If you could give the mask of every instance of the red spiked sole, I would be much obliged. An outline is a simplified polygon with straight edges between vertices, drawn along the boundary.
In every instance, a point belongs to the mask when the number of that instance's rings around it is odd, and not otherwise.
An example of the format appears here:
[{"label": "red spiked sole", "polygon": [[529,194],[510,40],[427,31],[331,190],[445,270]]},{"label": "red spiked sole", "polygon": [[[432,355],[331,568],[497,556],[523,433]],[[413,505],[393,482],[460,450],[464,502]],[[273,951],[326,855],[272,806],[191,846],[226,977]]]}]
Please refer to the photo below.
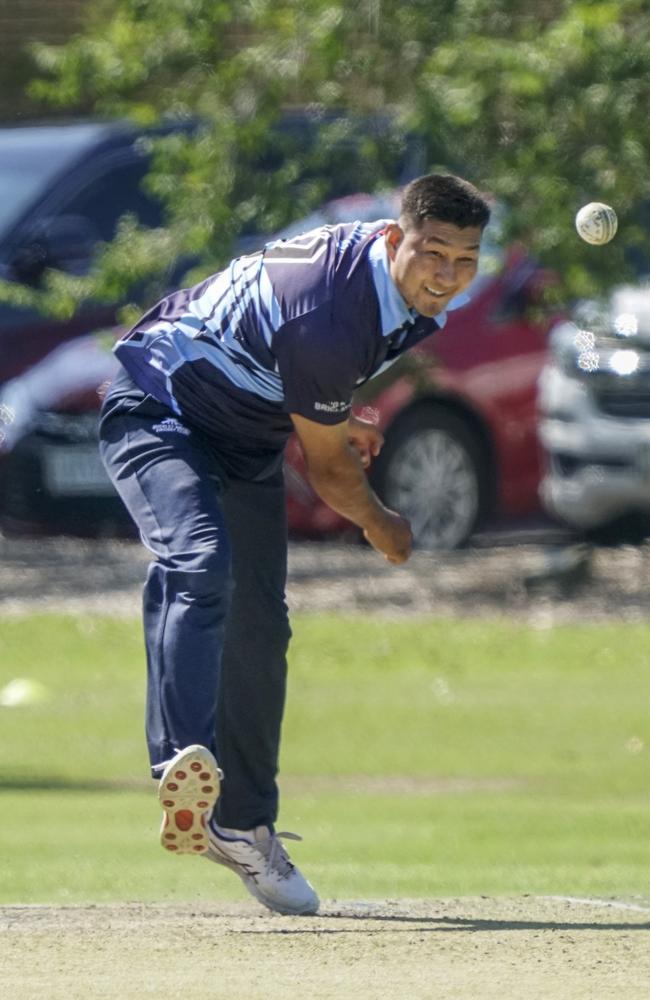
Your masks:
[{"label": "red spiked sole", "polygon": [[215,758],[204,746],[191,746],[177,754],[167,766],[160,781],[158,796],[164,813],[160,836],[162,847],[171,852],[181,854],[204,854],[209,845],[206,826],[218,798],[220,774]]}]

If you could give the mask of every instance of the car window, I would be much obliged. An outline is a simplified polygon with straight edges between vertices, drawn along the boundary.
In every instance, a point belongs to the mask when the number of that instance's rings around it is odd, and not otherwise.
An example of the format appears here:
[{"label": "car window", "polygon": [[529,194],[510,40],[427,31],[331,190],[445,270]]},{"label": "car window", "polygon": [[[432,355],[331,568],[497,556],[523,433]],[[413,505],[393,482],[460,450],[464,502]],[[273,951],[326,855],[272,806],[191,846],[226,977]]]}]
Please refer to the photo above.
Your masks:
[{"label": "car window", "polygon": [[157,227],[161,221],[161,206],[142,189],[142,182],[149,168],[148,160],[141,160],[114,166],[104,171],[61,205],[60,215],[83,217],[87,219],[100,240],[108,242],[113,238],[119,218],[126,213],[133,213],[144,226]]},{"label": "car window", "polygon": [[0,201],[0,238],[4,237],[21,216],[52,184],[57,176],[64,175],[96,138],[98,127],[82,126],[59,129],[54,126],[37,128],[19,127],[0,129],[0,190],[2,194]]},{"label": "car window", "polygon": [[7,232],[25,210],[46,188],[52,172],[48,165],[41,162],[30,161],[26,163],[0,163],[0,188],[2,195],[0,202],[0,232]]}]

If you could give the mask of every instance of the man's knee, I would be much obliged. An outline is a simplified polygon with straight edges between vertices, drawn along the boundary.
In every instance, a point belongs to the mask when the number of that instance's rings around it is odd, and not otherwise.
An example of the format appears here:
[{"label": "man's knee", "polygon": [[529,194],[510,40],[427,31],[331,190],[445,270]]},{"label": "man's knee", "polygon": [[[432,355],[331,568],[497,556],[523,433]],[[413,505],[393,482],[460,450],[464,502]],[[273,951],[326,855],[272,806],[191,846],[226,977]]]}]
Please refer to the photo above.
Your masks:
[{"label": "man's knee", "polygon": [[160,591],[160,596],[167,600],[178,598],[194,603],[209,603],[226,598],[230,600],[232,586],[229,556],[221,549],[207,549],[198,553],[192,553],[189,559],[185,554],[154,562],[150,567],[147,585],[149,591]]}]

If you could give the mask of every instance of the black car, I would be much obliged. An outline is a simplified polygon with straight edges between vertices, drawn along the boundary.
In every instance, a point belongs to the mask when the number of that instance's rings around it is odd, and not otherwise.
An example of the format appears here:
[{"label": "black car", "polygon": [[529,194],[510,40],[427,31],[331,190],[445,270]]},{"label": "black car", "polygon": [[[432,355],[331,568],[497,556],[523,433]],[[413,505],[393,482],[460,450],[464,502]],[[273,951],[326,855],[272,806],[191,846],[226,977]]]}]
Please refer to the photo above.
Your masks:
[{"label": "black car", "polygon": [[[96,450],[97,385],[84,385],[84,377],[67,386],[62,367],[63,354],[74,344],[81,372],[88,353],[88,334],[115,325],[115,308],[88,304],[72,320],[61,320],[0,302],[0,523],[5,530],[46,526],[50,529],[89,533],[127,524],[123,508],[103,472]],[[46,266],[77,275],[87,272],[98,242],[111,241],[120,215],[131,212],[147,227],[161,224],[162,207],[143,190],[141,183],[150,166],[150,141],[127,123],[84,123],[0,128],[0,276],[6,280],[36,286]],[[107,352],[106,367],[108,375],[111,361]]]}]

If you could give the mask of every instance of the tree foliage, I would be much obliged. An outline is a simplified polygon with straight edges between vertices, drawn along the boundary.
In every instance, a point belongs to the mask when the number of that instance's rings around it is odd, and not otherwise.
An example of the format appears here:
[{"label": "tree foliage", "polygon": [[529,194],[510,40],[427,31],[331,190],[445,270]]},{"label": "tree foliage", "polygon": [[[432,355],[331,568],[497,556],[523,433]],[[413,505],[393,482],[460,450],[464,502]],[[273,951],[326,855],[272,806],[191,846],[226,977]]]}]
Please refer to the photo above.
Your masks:
[{"label": "tree foliage", "polygon": [[[79,280],[51,274],[38,294],[47,307],[68,313],[87,297],[106,299],[144,277],[151,296],[156,277],[161,290],[174,257],[198,259],[202,275],[225,261],[238,234],[253,226],[268,233],[304,213],[332,193],[332,178],[345,168],[347,156],[340,132],[356,130],[361,116],[391,116],[396,137],[394,149],[381,130],[360,139],[361,157],[351,164],[349,182],[366,189],[393,181],[397,151],[406,131],[420,139],[427,166],[459,170],[505,204],[505,238],[520,239],[560,274],[565,295],[591,294],[627,277],[632,263],[649,252],[650,157],[650,133],[644,119],[650,100],[650,20],[644,0],[543,0],[530,8],[512,0],[356,0],[125,0],[97,0],[87,30],[62,47],[35,46],[39,75],[33,84],[33,95],[58,107],[85,105],[98,115],[127,117],[145,126],[167,117],[196,119],[200,124],[190,139],[176,134],[159,141],[150,186],[166,203],[166,230],[140,233],[125,219],[115,243],[100,254],[91,274]],[[591,199],[610,202],[619,214],[619,234],[612,244],[600,249],[581,244],[572,223],[578,207]],[[283,109],[299,106],[323,126],[319,141],[309,152],[273,129]]]},{"label": "tree foliage", "polygon": [[[568,293],[586,294],[618,282],[630,273],[633,261],[649,257],[650,131],[645,127],[643,110],[650,100],[650,20],[645,0],[546,3],[530,14],[517,14],[518,4],[468,0],[460,4],[449,35],[430,55],[423,69],[423,80],[432,96],[431,110],[422,102],[414,114],[414,125],[422,131],[444,119],[447,142],[459,141],[465,162],[508,207],[505,237],[519,237],[560,272]],[[606,248],[583,245],[573,229],[573,219],[581,204],[599,200],[613,205],[619,215],[619,236]]]}]

